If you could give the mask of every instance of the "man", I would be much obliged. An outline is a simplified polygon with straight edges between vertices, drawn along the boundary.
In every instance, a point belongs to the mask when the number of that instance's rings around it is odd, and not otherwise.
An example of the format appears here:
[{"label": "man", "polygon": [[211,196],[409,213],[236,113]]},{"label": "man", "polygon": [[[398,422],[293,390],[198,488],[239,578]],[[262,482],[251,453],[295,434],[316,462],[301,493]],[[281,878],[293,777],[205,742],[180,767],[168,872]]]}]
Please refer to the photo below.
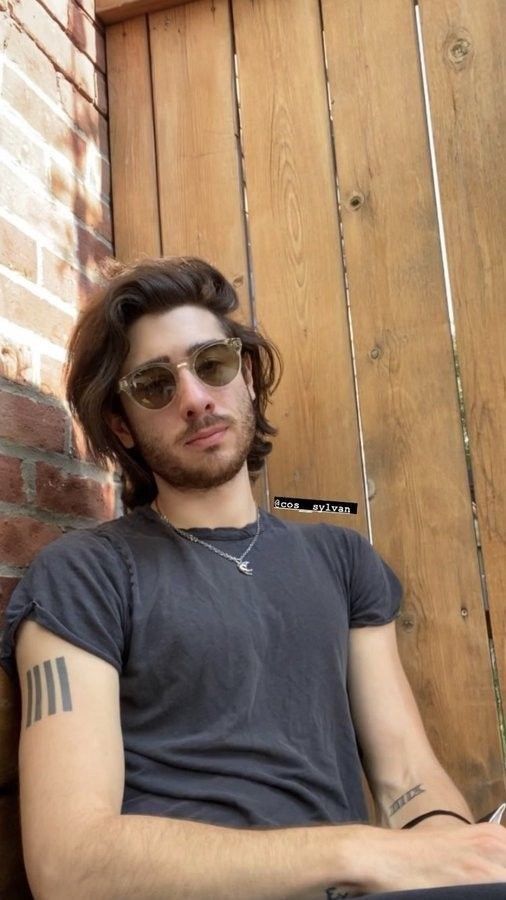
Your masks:
[{"label": "man", "polygon": [[[314,900],[446,885],[486,884],[486,898],[506,894],[506,839],[499,825],[472,825],[467,803],[434,757],[398,656],[394,627],[402,590],[397,577],[363,537],[349,529],[326,525],[285,523],[255,505],[250,487],[272,445],[265,437],[276,432],[264,416],[275,373],[273,346],[263,336],[229,318],[239,303],[231,285],[213,268],[197,258],[146,261],[116,276],[82,314],[69,346],[68,397],[96,459],[119,462],[123,475],[123,498],[129,514],[95,528],[66,535],[42,551],[10,600],[2,664],[21,683],[22,719],[19,754],[21,817],[25,864],[36,898],[210,898],[214,900]],[[385,827],[370,827],[360,781],[360,757],[383,816]]]}]

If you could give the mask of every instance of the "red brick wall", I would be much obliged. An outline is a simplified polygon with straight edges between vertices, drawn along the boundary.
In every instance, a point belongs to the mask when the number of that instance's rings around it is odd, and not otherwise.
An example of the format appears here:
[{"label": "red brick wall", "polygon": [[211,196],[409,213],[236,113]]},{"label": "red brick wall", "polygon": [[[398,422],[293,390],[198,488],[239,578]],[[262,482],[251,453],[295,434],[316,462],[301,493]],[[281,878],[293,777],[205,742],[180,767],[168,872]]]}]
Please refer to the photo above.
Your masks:
[{"label": "red brick wall", "polygon": [[[33,555],[45,544],[69,528],[81,527],[118,514],[117,493],[110,474],[97,469],[86,457],[63,401],[62,368],[68,336],[77,312],[100,277],[100,265],[112,252],[105,60],[103,27],[95,20],[93,0],[0,0],[0,627],[9,595]],[[0,839],[10,828],[5,822],[15,814],[15,797],[3,796],[6,787],[17,779],[15,700],[0,669],[0,742],[9,752],[0,752]],[[13,843],[7,865],[0,874],[0,896],[24,896],[17,872],[20,848]]]},{"label": "red brick wall", "polygon": [[104,41],[103,26],[95,21],[93,0],[0,0],[0,314],[0,588],[4,604],[13,581],[41,545],[68,528],[115,515],[115,497],[111,479],[83,457],[64,405],[61,373],[66,341],[77,311],[100,276],[100,263],[112,253]]}]

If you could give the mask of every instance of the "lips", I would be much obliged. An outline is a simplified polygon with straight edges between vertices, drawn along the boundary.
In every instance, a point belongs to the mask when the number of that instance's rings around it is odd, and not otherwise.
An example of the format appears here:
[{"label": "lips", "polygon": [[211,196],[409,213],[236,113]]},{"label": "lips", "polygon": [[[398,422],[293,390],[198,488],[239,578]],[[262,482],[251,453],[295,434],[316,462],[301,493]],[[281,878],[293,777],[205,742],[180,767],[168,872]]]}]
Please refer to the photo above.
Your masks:
[{"label": "lips", "polygon": [[227,426],[216,426],[216,427],[205,429],[196,433],[193,438],[186,442],[188,444],[193,442],[202,438],[208,437],[216,433],[226,430]]}]

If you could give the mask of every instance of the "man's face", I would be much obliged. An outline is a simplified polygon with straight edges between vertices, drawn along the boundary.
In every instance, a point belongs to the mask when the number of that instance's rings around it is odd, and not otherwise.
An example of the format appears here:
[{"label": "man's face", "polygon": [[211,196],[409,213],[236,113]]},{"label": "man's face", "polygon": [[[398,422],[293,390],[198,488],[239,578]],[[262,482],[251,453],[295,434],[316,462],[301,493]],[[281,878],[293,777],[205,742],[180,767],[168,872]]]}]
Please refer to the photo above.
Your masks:
[{"label": "man's face", "polygon": [[[208,489],[225,483],[235,476],[245,464],[255,436],[256,418],[253,403],[254,394],[249,368],[241,372],[227,385],[216,387],[205,385],[185,367],[178,369],[179,377],[176,393],[170,405],[159,410],[142,408],[124,393],[120,394],[125,412],[122,426],[116,416],[113,428],[126,447],[137,447],[154,474],[178,489]],[[122,376],[151,360],[164,356],[177,363],[188,357],[188,347],[197,341],[220,340],[225,337],[218,320],[208,310],[192,305],[185,305],[163,313],[146,315],[135,322],[129,331],[130,350],[121,371]],[[226,425],[226,430],[217,441],[207,444],[187,443],[201,429]]]}]

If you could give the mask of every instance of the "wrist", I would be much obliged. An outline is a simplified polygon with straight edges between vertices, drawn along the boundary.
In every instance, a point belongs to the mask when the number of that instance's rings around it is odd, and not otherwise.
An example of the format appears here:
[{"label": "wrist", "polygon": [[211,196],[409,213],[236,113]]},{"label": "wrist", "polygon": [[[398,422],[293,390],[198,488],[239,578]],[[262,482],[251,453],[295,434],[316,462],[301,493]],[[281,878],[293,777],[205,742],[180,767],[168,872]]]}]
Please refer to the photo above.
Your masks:
[{"label": "wrist", "polygon": [[387,829],[375,826],[362,824],[332,825],[330,836],[326,849],[326,872],[331,879],[329,885],[337,885],[350,891],[370,892],[373,888],[377,872],[377,868],[386,850],[384,843],[392,833]]},{"label": "wrist", "polygon": [[461,827],[463,828],[468,827],[468,823],[459,820],[453,817],[445,816],[437,816],[423,821],[413,826],[409,831],[415,832],[428,831],[445,828],[448,829],[455,829]]}]

